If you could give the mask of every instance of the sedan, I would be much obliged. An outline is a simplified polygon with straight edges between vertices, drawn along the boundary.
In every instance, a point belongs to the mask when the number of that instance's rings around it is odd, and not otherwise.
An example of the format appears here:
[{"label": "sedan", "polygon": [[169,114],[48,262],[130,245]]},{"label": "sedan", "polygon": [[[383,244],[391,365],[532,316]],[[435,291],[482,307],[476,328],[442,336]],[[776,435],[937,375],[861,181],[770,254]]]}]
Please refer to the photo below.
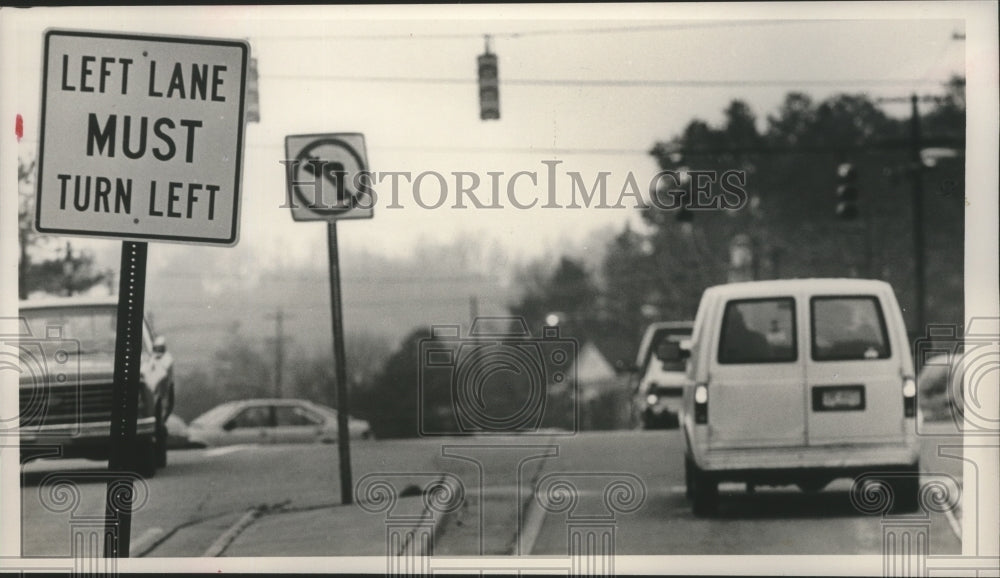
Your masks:
[{"label": "sedan", "polygon": [[[188,438],[193,444],[209,447],[254,443],[336,443],[338,433],[337,410],[302,399],[252,399],[224,403],[208,411],[192,421],[188,428]],[[374,436],[368,421],[349,417],[348,428],[351,439],[368,439]]]}]

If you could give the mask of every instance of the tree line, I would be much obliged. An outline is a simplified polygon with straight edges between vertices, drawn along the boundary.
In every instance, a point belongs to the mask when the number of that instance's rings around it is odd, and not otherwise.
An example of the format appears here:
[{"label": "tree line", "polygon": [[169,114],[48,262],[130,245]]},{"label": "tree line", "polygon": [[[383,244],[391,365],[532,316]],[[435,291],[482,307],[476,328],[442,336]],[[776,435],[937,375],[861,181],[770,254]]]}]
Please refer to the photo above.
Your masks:
[{"label": "tree line", "polygon": [[[734,210],[698,210],[685,214],[653,208],[640,211],[639,224],[623,226],[604,247],[602,260],[595,266],[568,254],[538,261],[519,273],[519,296],[507,307],[536,333],[554,314],[562,336],[594,343],[611,363],[632,359],[645,326],[652,321],[692,319],[705,287],[736,280],[807,277],[866,277],[886,280],[894,286],[912,332],[923,332],[912,325],[914,261],[923,258],[928,282],[926,297],[927,322],[962,324],[964,291],[964,162],[965,114],[964,79],[956,77],[944,86],[944,96],[920,112],[923,145],[955,150],[957,157],[917,168],[912,165],[911,119],[889,117],[877,101],[864,94],[839,94],[817,102],[803,92],[788,93],[779,108],[761,121],[744,101],[732,100],[718,126],[693,118],[679,134],[654,144],[650,151],[661,169],[678,172],[740,170],[745,176],[748,204]],[[382,339],[351,336],[346,342],[351,372],[352,413],[369,419],[380,437],[413,436],[420,432],[417,407],[423,403],[422,415],[451,428],[450,384],[437,380],[420,385],[419,342],[430,337],[426,328],[411,332],[395,351]],[[95,270],[92,254],[74,251],[67,241],[63,250],[54,252],[57,241],[34,234],[30,223],[33,218],[32,163],[19,164],[20,201],[19,212],[19,289],[22,299],[35,292],[69,296],[110,280],[111,272]],[[271,359],[234,332],[235,341],[216,353],[214,367],[191,370],[177,406],[188,419],[226,399],[271,396],[273,379]],[[288,361],[293,371],[287,393],[333,406],[333,370],[327,358],[319,356]],[[836,169],[842,163],[852,163],[858,172],[859,218],[848,222],[835,217]],[[912,254],[913,199],[910,181],[915,172],[923,181],[925,255]]]}]

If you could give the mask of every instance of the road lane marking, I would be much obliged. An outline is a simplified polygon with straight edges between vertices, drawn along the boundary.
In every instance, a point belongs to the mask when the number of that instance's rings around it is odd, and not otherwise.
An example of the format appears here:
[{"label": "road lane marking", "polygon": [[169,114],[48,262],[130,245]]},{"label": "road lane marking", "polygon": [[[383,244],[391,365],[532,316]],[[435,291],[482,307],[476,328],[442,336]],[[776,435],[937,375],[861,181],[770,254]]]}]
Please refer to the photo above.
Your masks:
[{"label": "road lane marking", "polygon": [[962,537],[961,527],[961,523],[953,513],[951,509],[947,509],[944,513],[947,520],[951,529],[958,539],[961,541]]},{"label": "road lane marking", "polygon": [[[433,543],[449,515],[429,505],[429,501],[425,501],[426,505],[422,515],[422,519],[430,518],[432,522],[430,535],[425,540],[417,536],[416,531],[409,531],[405,537],[404,542],[397,556],[415,556],[419,557],[431,555]],[[436,483],[448,486],[446,495],[457,496],[461,493],[461,489],[457,487],[452,479],[443,474],[438,479]]]},{"label": "road lane marking", "polygon": [[148,529],[144,532],[135,540],[131,543],[131,557],[142,557],[157,544],[158,539],[164,534],[164,530],[159,527],[154,527]]},{"label": "road lane marking", "polygon": [[516,555],[523,556],[531,555],[536,541],[541,531],[546,515],[546,511],[537,504],[533,494],[528,497],[529,503],[527,504],[524,524],[518,536],[518,547],[521,551],[513,553]]},{"label": "road lane marking", "polygon": [[[954,514],[954,508],[949,508],[944,510],[944,515],[951,530],[961,542],[962,537],[962,531],[961,522]],[[949,489],[949,491],[954,487],[956,495],[961,495],[963,489],[962,484],[955,480],[953,484],[946,476],[945,482]],[[922,477],[933,476],[933,473],[929,472],[926,467],[922,464],[921,471]],[[958,505],[960,506],[960,501]]]},{"label": "road lane marking", "polygon": [[265,510],[265,506],[257,506],[247,511],[238,521],[231,526],[210,545],[201,555],[203,557],[219,557],[245,529],[251,525]]},{"label": "road lane marking", "polygon": [[[509,485],[505,486],[494,486],[479,488],[471,488],[464,491],[466,497],[500,498],[518,494],[519,487],[515,485]],[[647,495],[665,495],[686,494],[686,487],[681,485],[672,485],[664,487],[654,487],[647,490]],[[574,494],[579,497],[602,497],[605,493],[605,489],[587,488],[578,488],[574,490]]]},{"label": "road lane marking", "polygon": [[258,444],[239,444],[241,445],[226,446],[207,449],[204,455],[207,457],[216,457],[245,450],[257,448]]}]

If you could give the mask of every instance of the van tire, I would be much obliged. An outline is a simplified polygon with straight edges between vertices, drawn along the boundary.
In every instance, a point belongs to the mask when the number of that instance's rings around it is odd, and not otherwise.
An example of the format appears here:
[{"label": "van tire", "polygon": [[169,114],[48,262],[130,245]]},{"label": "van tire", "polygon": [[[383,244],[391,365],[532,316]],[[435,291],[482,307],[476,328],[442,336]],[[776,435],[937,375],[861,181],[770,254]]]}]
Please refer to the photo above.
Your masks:
[{"label": "van tire", "polygon": [[716,512],[718,503],[718,481],[710,474],[700,469],[697,465],[692,462],[691,477],[691,489],[692,511],[696,517],[705,517],[713,515]]},{"label": "van tire", "polygon": [[154,477],[157,469],[157,459],[156,444],[154,439],[140,440],[136,445],[136,453],[132,469],[134,473],[145,479]]},{"label": "van tire", "polygon": [[[165,425],[165,420],[161,420],[157,417],[155,431],[155,439],[154,443],[156,467],[163,468],[167,466],[168,442],[168,431]],[[160,415],[158,410],[157,415]]]},{"label": "van tire", "polygon": [[919,466],[915,466],[908,470],[906,475],[895,477],[889,479],[891,486],[893,497],[891,512],[895,514],[904,513],[911,513],[917,511],[920,506],[919,501],[919,496],[921,488]]},{"label": "van tire", "polygon": [[693,497],[694,478],[693,478],[695,466],[690,456],[685,455],[684,465],[685,481],[685,498],[690,501]]},{"label": "van tire", "polygon": [[806,493],[817,493],[823,490],[829,484],[831,480],[825,479],[809,479],[805,480],[801,480],[796,483],[800,490]]}]

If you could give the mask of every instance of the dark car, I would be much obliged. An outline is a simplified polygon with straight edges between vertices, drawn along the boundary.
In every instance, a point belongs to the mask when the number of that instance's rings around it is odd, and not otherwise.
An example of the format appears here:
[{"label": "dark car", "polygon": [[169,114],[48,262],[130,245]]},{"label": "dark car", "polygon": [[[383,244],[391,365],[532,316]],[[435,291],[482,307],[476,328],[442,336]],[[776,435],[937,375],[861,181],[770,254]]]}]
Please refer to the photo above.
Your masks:
[{"label": "dark car", "polygon": [[[83,458],[103,460],[108,458],[110,446],[110,425],[114,371],[117,313],[117,297],[21,301],[20,305],[21,329],[19,343],[21,362],[20,393],[20,444],[23,458]],[[174,382],[173,359],[166,349],[165,340],[152,332],[147,319],[143,324],[137,428],[137,454],[134,460],[135,472],[148,478],[167,462],[167,421],[174,407]]]},{"label": "dark car", "polygon": [[677,428],[679,423],[679,415],[684,387],[687,382],[685,371],[685,362],[664,362],[657,356],[657,350],[669,341],[680,345],[690,339],[692,330],[692,322],[688,321],[653,322],[646,330],[641,341],[631,380],[632,402],[632,425],[646,429]]}]

